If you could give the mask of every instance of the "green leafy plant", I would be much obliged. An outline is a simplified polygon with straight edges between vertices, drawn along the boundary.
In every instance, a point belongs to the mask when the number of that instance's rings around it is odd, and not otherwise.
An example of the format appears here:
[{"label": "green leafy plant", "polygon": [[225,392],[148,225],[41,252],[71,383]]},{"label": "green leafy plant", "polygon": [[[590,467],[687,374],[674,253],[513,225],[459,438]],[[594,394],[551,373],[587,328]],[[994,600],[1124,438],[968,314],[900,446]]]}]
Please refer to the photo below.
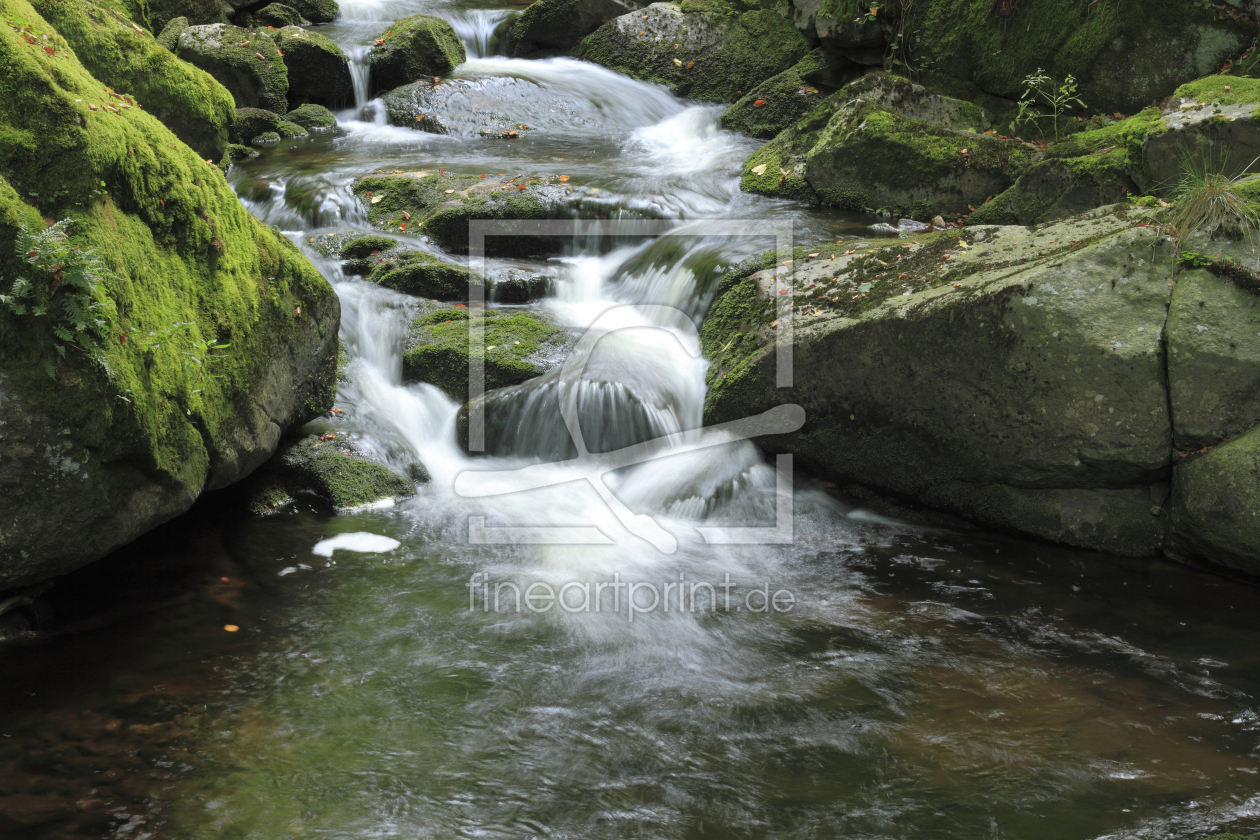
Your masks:
[{"label": "green leafy plant", "polygon": [[1220,231],[1240,236],[1251,244],[1254,252],[1257,242],[1257,233],[1260,229],[1260,210],[1237,190],[1238,182],[1260,158],[1253,161],[1233,176],[1227,175],[1228,155],[1211,148],[1196,156],[1182,152],[1182,175],[1174,193],[1166,229],[1173,239],[1175,256],[1182,254],[1187,240],[1199,233],[1215,234]]},{"label": "green leafy plant", "polygon": [[205,371],[208,363],[226,355],[220,351],[230,348],[230,343],[222,343],[216,340],[207,340],[194,335],[193,331],[198,325],[194,322],[174,322],[172,326],[160,332],[154,331],[149,333],[147,339],[137,339],[136,344],[142,348],[148,358],[165,344],[173,344],[181,358],[184,374],[195,379]]},{"label": "green leafy plant", "polygon": [[[71,349],[81,351],[101,367],[112,380],[112,373],[104,354],[104,345],[109,333],[109,314],[114,306],[104,292],[103,285],[112,275],[93,250],[75,246],[66,233],[72,222],[71,218],[36,232],[22,224],[16,240],[15,252],[31,269],[14,280],[8,293],[0,296],[0,304],[15,316],[47,319],[57,355],[64,360]],[[46,360],[43,367],[50,377],[56,379],[56,368],[52,360]]]},{"label": "green leafy plant", "polygon": [[[1068,74],[1062,83],[1056,85],[1053,79],[1045,75],[1042,69],[1038,68],[1036,72],[1026,77],[1023,82],[1024,93],[1018,103],[1018,112],[1013,122],[1015,126],[1027,123],[1039,124],[1041,120],[1048,119],[1052,121],[1055,141],[1060,140],[1060,118],[1077,106],[1084,108],[1085,104],[1077,95],[1078,85],[1073,75]],[[1039,107],[1047,107],[1051,113],[1043,113]]]}]

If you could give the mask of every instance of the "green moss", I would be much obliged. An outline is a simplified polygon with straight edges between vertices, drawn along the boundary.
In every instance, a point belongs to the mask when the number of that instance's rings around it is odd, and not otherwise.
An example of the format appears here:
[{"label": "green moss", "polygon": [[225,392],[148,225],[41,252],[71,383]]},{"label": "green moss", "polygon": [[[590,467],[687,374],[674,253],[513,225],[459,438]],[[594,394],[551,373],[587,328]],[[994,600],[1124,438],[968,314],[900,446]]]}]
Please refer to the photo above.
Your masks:
[{"label": "green moss", "polygon": [[338,250],[339,255],[347,259],[361,259],[374,256],[374,252],[378,253],[388,251],[399,245],[398,240],[389,237],[376,235],[361,235],[343,243]]},{"label": "green moss", "polygon": [[828,103],[823,103],[807,114],[792,127],[763,146],[744,163],[740,186],[742,191],[788,199],[817,202],[818,196],[805,178],[806,155],[816,145],[819,136],[834,112]]},{"label": "green moss", "polygon": [[[217,168],[205,162],[145,110],[105,108],[116,100],[82,66],[62,38],[51,36],[55,56],[22,41],[9,26],[0,26],[0,282],[1,289],[21,271],[12,254],[14,225],[18,219],[74,217],[80,243],[93,247],[115,276],[104,287],[116,310],[107,356],[114,378],[108,381],[84,358],[71,358],[59,365],[59,382],[51,388],[39,360],[49,357],[50,343],[29,320],[0,317],[0,368],[7,372],[6,386],[111,463],[132,463],[139,477],[186,489],[191,499],[204,487],[213,467],[231,454],[241,430],[241,411],[281,358],[308,345],[335,341],[338,303],[330,287],[293,245],[247,213]],[[193,375],[184,368],[190,345],[166,332],[175,323],[193,323],[185,335],[230,343],[232,349]],[[99,470],[83,497],[99,499],[102,510],[123,512],[133,490],[108,470]],[[297,405],[326,387],[317,374],[312,380],[285,383]],[[6,0],[8,14],[48,27],[25,0]]]},{"label": "green moss", "polygon": [[1178,87],[1173,95],[1178,98],[1192,100],[1204,104],[1213,103],[1227,106],[1260,103],[1260,80],[1230,76],[1208,76]]},{"label": "green moss", "polygon": [[256,497],[255,507],[268,500],[280,499],[283,504],[282,496],[295,497],[303,493],[312,493],[335,508],[359,507],[386,498],[415,495],[415,487],[409,480],[380,465],[353,454],[350,439],[344,435],[328,437],[309,435],[284,444],[267,471]]},{"label": "green moss", "polygon": [[289,0],[288,5],[295,9],[300,15],[313,23],[329,23],[334,21],[340,16],[339,6],[336,0]]},{"label": "green moss", "polygon": [[573,55],[640,79],[665,84],[677,95],[693,99],[726,102],[734,102],[762,82],[792,67],[808,53],[808,43],[789,21],[772,11],[759,8],[737,14],[724,5],[691,5],[679,12],[674,7],[658,3],[643,10],[647,17],[628,16],[610,21],[575,45]]},{"label": "green moss", "polygon": [[122,4],[129,8],[128,16],[135,20],[144,20],[149,28],[155,32],[161,31],[170,21],[182,17],[187,19],[191,25],[198,25],[227,22],[224,4],[218,0],[123,0]]},{"label": "green moss", "polygon": [[376,92],[389,90],[415,81],[422,76],[445,76],[466,60],[466,53],[462,41],[448,22],[440,18],[424,15],[415,15],[398,21],[376,37],[376,43],[370,54],[372,91]]},{"label": "green moss", "polygon": [[[307,131],[299,125],[290,122],[278,114],[262,109],[242,108],[236,110],[231,127],[231,137],[235,142],[244,143],[259,141],[268,142],[278,141],[281,137],[290,138],[306,136]],[[265,137],[269,134],[275,134],[274,138]]]},{"label": "green moss", "polygon": [[189,21],[187,17],[178,17],[169,21],[160,32],[156,39],[158,45],[173,53],[176,49],[179,35],[190,25]]},{"label": "green moss", "polygon": [[821,66],[820,50],[814,50],[796,65],[758,85],[724,112],[720,122],[724,128],[760,138],[770,139],[795,123],[819,105],[823,98],[818,89],[804,81],[804,76]]},{"label": "green moss", "polygon": [[402,251],[384,255],[376,259],[366,278],[370,281],[403,293],[439,301],[466,301],[470,299],[470,282],[481,287],[480,298],[485,298],[484,279],[467,268],[446,263],[429,254],[415,251]]},{"label": "green moss", "polygon": [[308,130],[328,129],[336,127],[337,123],[335,115],[328,109],[320,105],[307,103],[291,111],[285,116],[285,120]]},{"label": "green moss", "polygon": [[279,3],[271,3],[254,13],[254,19],[257,24],[275,27],[298,26],[307,22],[295,8]]},{"label": "green moss", "polygon": [[219,160],[228,141],[228,127],[232,119],[233,100],[228,91],[206,72],[178,60],[135,23],[107,6],[83,0],[38,0],[33,6],[65,39],[87,71],[117,92],[130,95],[204,158]]},{"label": "green moss", "polygon": [[259,108],[283,114],[289,110],[287,96],[289,83],[287,69],[280,51],[266,29],[248,29],[220,24],[190,27],[180,35],[176,51],[180,58],[204,70],[222,83],[231,94],[238,108]]},{"label": "green moss", "polygon": [[505,54],[516,57],[526,57],[542,51],[551,52],[565,50],[571,47],[582,37],[588,34],[604,22],[590,13],[588,4],[579,4],[579,0],[538,0],[503,24],[499,37],[506,49]]},{"label": "green moss", "polygon": [[[403,370],[405,379],[433,384],[458,401],[467,401],[469,391],[469,316],[466,309],[440,309],[418,317],[410,328],[403,360]],[[543,372],[543,368],[529,358],[541,352],[557,350],[568,341],[568,335],[535,314],[520,312],[509,315],[484,309],[483,328],[484,342],[478,356],[484,359],[486,391],[523,382]]]},{"label": "green moss", "polygon": [[[463,175],[430,170],[411,171],[393,170],[362,177],[355,182],[352,190],[365,204],[371,222],[387,229],[425,233],[444,249],[458,253],[469,253],[469,222],[473,220],[544,220],[552,217],[564,190],[544,178]],[[485,239],[486,254],[524,256],[554,253],[564,246],[565,240],[557,236],[523,235],[519,236],[490,236]]]}]

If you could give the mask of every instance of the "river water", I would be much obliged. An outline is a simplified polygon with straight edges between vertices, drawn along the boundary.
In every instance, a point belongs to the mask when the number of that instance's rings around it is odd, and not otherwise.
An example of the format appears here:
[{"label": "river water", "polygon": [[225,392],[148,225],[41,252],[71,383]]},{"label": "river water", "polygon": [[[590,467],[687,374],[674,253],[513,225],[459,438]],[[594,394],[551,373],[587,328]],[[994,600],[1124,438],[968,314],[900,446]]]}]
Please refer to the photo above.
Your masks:
[{"label": "river water", "polygon": [[[340,415],[311,427],[352,433],[362,448],[401,470],[419,460],[433,477],[412,500],[331,516],[302,503],[264,520],[241,517],[237,490],[213,495],[184,517],[58,584],[53,603],[71,620],[48,639],[0,653],[0,836],[7,838],[181,838],[209,840],[292,838],[970,838],[1028,840],[1202,837],[1219,829],[1260,830],[1260,589],[1168,563],[1117,559],[981,533],[908,525],[873,514],[829,486],[766,460],[752,444],[701,427],[705,366],[693,327],[709,303],[711,271],[773,246],[773,238],[695,235],[666,240],[585,237],[557,260],[489,265],[550,276],[554,294],[526,307],[579,334],[595,323],[616,328],[581,353],[563,388],[557,373],[510,396],[512,423],[487,429],[494,455],[469,456],[455,443],[457,404],[429,385],[402,382],[400,352],[413,300],[341,274],[337,263],[308,251],[343,300],[342,337],[351,357],[339,389]],[[354,56],[392,19],[423,11],[452,20],[472,58],[453,75],[467,90],[499,98],[532,127],[517,141],[431,135],[385,125],[358,66],[361,101],[341,115],[339,131],[273,148],[229,176],[248,208],[304,246],[328,232],[369,229],[348,188],[353,177],[386,166],[570,177],[606,215],[695,220],[791,221],[799,241],[869,237],[874,219],[805,209],[739,193],[738,165],[757,144],[716,127],[721,108],[679,101],[664,91],[567,58],[530,62],[481,57],[502,8],[342,0],[343,20],[323,29]],[[704,527],[772,527],[791,501],[791,543],[724,544]],[[591,457],[577,464],[553,396],[572,396]],[[669,435],[657,457],[629,466],[597,453]],[[559,527],[570,544],[521,544],[493,529]],[[530,588],[565,593],[563,603],[514,600]],[[511,491],[522,467],[532,467],[532,489]]]}]

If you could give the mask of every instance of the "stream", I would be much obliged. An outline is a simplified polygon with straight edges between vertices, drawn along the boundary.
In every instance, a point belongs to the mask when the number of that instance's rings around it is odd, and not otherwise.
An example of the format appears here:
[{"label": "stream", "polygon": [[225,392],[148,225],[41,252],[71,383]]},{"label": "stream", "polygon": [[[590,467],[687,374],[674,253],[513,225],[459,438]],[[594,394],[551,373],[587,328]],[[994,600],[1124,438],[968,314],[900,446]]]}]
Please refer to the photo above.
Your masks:
[{"label": "stream", "polygon": [[[59,582],[54,604],[71,619],[45,640],[0,651],[0,838],[232,840],[426,838],[805,838],[965,840],[1197,839],[1219,831],[1260,832],[1260,588],[1164,561],[1115,558],[970,530],[941,530],[884,518],[832,485],[795,473],[729,432],[701,429],[706,367],[695,330],[713,295],[711,271],[775,247],[772,235],[718,236],[694,226],[705,219],[790,222],[799,242],[871,238],[880,219],[741,194],[737,173],[759,142],[719,129],[721,107],[678,100],[664,90],[573,59],[514,60],[484,55],[504,7],[411,0],[342,0],[342,20],[319,29],[352,55],[359,100],[334,131],[273,146],[228,175],[245,206],[297,242],[338,291],[348,363],[339,386],[338,414],[309,428],[351,434],[361,450],[403,472],[419,461],[432,477],[413,498],[331,516],[300,502],[266,519],[243,516],[239,489],[222,490],[126,549]],[[569,177],[607,217],[673,220],[670,237],[584,236],[555,259],[487,261],[487,270],[547,275],[552,294],[522,307],[579,335],[594,325],[609,332],[579,351],[575,377],[553,373],[513,392],[509,419],[487,429],[490,454],[467,454],[455,439],[459,404],[431,385],[403,383],[401,349],[415,300],[352,277],[310,245],[325,234],[371,228],[349,185],[367,171],[397,167]],[[493,98],[532,127],[515,141],[390,127],[366,91],[365,45],[393,20],[421,12],[448,18],[465,41],[470,59],[450,77],[471,97]],[[721,528],[773,528],[790,505],[791,542],[723,542]],[[580,460],[556,409],[558,393],[572,400],[590,456]],[[651,458],[626,465],[612,456],[619,448],[665,437]],[[559,593],[545,605],[516,593]],[[407,246],[439,253],[422,237]],[[528,542],[542,528],[553,542]]]}]

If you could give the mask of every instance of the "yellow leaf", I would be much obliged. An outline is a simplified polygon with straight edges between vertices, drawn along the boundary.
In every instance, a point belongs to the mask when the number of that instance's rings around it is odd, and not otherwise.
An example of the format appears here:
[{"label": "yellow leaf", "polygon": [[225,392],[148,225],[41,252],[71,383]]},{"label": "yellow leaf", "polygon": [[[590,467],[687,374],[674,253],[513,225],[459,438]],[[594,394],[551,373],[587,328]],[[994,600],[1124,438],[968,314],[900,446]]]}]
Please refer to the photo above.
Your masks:
[{"label": "yellow leaf", "polygon": [[767,164],[761,164],[757,166],[752,168],[752,172],[757,175],[763,175],[767,168]]}]

